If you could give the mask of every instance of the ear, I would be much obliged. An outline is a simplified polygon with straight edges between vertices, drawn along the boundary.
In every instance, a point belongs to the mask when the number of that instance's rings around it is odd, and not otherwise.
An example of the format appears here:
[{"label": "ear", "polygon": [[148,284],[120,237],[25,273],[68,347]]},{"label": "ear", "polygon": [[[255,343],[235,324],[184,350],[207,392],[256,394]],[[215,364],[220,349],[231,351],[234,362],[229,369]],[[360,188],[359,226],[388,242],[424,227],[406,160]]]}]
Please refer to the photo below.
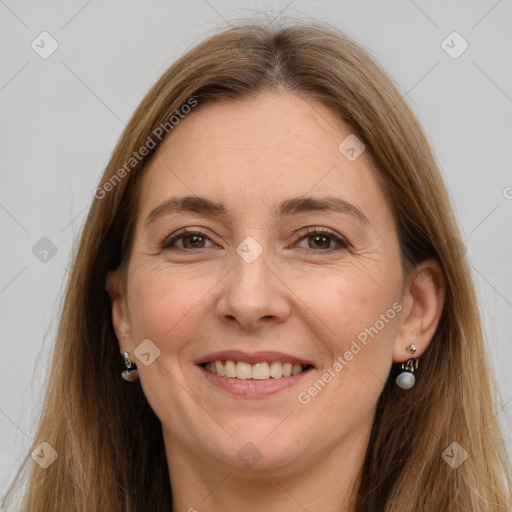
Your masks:
[{"label": "ear", "polygon": [[105,286],[106,290],[110,296],[112,312],[112,322],[121,352],[130,351],[132,343],[131,326],[127,303],[125,279],[120,269],[109,271],[106,277]]},{"label": "ear", "polygon": [[425,352],[434,335],[440,320],[444,305],[446,285],[444,275],[440,266],[436,260],[430,259],[419,264],[409,276],[404,292],[402,303],[404,305],[401,325],[398,329],[393,348],[393,361],[402,363],[412,356],[405,349],[413,342],[417,349],[414,357],[419,357]]}]

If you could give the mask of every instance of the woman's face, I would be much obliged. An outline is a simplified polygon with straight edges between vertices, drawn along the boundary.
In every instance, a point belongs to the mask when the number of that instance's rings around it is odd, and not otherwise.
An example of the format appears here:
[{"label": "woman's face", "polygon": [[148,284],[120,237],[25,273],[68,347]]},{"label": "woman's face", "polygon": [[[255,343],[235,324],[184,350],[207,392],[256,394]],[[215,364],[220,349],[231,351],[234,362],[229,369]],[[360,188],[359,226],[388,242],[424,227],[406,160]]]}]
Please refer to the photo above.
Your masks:
[{"label": "woman's face", "polygon": [[397,234],[389,207],[371,169],[367,153],[350,137],[350,128],[323,104],[291,94],[275,95],[265,92],[254,99],[200,105],[167,136],[148,166],[142,184],[133,248],[127,271],[126,290],[114,305],[114,323],[122,351],[128,351],[137,364],[145,395],[162,423],[167,453],[182,453],[206,465],[224,464],[236,468],[306,468],[336,451],[349,458],[366,447],[376,405],[391,366],[406,302]]}]

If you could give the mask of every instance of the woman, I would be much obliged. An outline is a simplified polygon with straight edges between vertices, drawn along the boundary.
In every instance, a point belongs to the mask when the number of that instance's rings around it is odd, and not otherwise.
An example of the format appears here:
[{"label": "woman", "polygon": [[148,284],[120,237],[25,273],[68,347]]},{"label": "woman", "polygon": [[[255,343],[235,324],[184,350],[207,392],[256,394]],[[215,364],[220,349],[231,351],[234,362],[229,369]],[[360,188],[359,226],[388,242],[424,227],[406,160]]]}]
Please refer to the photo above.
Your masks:
[{"label": "woman", "polygon": [[97,189],[75,258],[58,333],[47,396],[31,456],[28,485],[21,511],[247,510],[398,511],[509,511],[508,463],[499,426],[495,421],[496,407],[473,286],[445,186],[419,124],[386,74],[364,51],[336,30],[322,25],[296,24],[277,30],[255,23],[234,26],[200,44],[175,63],[144,98],[125,130]]}]

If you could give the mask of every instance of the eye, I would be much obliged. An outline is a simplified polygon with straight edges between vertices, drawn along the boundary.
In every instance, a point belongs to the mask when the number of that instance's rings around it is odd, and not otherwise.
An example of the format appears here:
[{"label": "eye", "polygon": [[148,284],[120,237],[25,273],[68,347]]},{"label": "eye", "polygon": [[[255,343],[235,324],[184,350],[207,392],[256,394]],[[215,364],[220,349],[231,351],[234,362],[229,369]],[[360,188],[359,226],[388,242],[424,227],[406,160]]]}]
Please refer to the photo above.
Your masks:
[{"label": "eye", "polygon": [[[300,239],[297,245],[302,249],[312,249],[316,252],[327,252],[343,250],[349,247],[348,242],[334,232],[325,228],[307,228],[300,233]],[[185,228],[163,240],[161,247],[162,250],[170,250],[172,249],[181,250],[202,249],[214,246],[213,242],[209,238],[206,234],[200,231]],[[302,242],[307,242],[307,247],[301,246]],[[338,247],[331,247],[334,243]]]},{"label": "eye", "polygon": [[[307,242],[307,248],[310,249],[316,250],[316,252],[326,252],[343,250],[348,248],[349,246],[348,242],[333,232],[325,228],[308,228],[299,234],[301,237],[298,246],[303,242]],[[333,242],[339,246],[337,247],[332,247]]]},{"label": "eye", "polygon": [[195,231],[184,228],[184,229],[173,235],[165,239],[161,245],[161,249],[166,250],[175,248],[176,249],[202,249],[207,247],[207,241],[211,242],[205,234],[199,231]]}]

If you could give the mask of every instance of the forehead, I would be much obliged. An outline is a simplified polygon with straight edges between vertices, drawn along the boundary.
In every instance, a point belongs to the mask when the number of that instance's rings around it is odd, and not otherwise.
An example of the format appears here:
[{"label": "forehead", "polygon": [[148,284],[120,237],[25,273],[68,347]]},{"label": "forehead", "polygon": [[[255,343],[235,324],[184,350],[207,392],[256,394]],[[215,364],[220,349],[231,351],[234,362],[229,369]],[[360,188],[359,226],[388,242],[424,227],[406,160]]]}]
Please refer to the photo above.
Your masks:
[{"label": "forehead", "polygon": [[237,210],[252,211],[264,207],[270,212],[272,206],[286,197],[340,195],[362,205],[379,216],[386,207],[384,196],[380,189],[368,154],[364,152],[356,159],[349,159],[339,147],[341,143],[354,135],[350,127],[339,119],[335,112],[319,101],[298,95],[264,92],[254,98],[201,104],[182,120],[164,140],[146,169],[142,184],[140,207],[146,211],[171,195],[207,195],[232,207],[234,215]]}]

